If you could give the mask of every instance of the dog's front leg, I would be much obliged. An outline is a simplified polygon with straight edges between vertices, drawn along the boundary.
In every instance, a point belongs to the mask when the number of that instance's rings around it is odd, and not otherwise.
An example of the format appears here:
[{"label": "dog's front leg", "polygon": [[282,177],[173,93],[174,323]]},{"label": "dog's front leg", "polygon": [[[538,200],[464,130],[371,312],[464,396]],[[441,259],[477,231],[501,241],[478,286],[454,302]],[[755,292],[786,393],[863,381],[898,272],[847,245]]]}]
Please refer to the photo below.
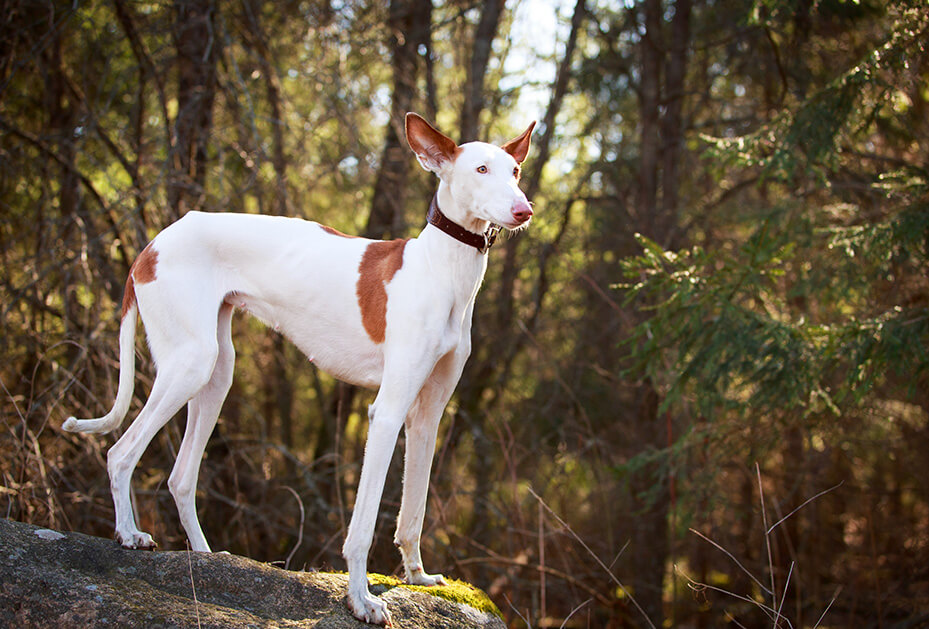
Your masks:
[{"label": "dog's front leg", "polygon": [[458,350],[443,357],[437,364],[433,372],[426,381],[406,421],[406,445],[403,493],[394,541],[402,555],[406,580],[409,584],[430,586],[447,584],[441,574],[430,574],[425,571],[420,550],[420,542],[427,501],[431,467],[436,445],[438,427],[445,408],[455,388],[468,355],[468,348],[463,345]]},{"label": "dog's front leg", "polygon": [[422,356],[430,356],[427,352],[406,352],[402,356],[394,357],[388,356],[385,362],[384,378],[376,399],[369,409],[369,428],[355,506],[343,550],[349,572],[348,605],[357,618],[366,622],[390,626],[391,620],[386,603],[370,594],[367,578],[367,558],[373,538],[380,502],[389,465],[400,429],[435,360],[422,360]]},{"label": "dog's front leg", "polygon": [[429,408],[427,414],[426,409],[422,409],[411,417],[406,426],[406,446],[403,494],[394,542],[401,552],[403,561],[406,580],[408,584],[429,586],[446,584],[442,575],[425,573],[420,550],[420,541],[426,507],[431,464],[434,455],[437,431],[442,411],[434,412],[434,408]]},{"label": "dog's front leg", "polygon": [[369,428],[362,468],[354,509],[343,549],[349,572],[348,604],[355,617],[366,622],[385,625],[392,624],[386,603],[370,594],[367,579],[367,559],[374,533],[380,501],[389,465],[403,418],[375,411],[375,404],[369,410]]}]

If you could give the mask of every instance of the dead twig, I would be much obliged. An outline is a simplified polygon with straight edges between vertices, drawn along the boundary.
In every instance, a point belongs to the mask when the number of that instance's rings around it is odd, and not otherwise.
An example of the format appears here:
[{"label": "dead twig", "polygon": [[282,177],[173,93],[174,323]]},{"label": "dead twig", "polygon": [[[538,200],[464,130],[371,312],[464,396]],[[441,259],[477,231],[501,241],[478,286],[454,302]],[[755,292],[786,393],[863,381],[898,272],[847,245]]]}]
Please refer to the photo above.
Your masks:
[{"label": "dead twig", "polygon": [[[684,572],[676,563],[674,566],[675,571],[688,581],[688,587],[695,591],[700,592],[707,590],[715,591],[750,604],[759,608],[771,619],[778,620],[778,611],[750,597],[745,596],[714,586],[696,581]],[[784,621],[790,627],[794,626],[784,617]]]},{"label": "dead twig", "polygon": [[788,519],[811,502],[820,497],[838,488],[844,484],[844,480],[831,487],[816,494],[808,499],[774,524],[766,530],[766,535],[770,534],[775,528]]},{"label": "dead twig", "polygon": [[199,610],[199,603],[197,597],[192,568],[191,551],[188,543],[187,548],[187,554],[189,574],[192,590],[193,598],[197,621],[197,627],[200,628],[201,624]]},{"label": "dead twig", "polygon": [[[777,604],[777,600],[773,565],[772,552],[769,535],[765,533],[765,545],[767,553],[769,574],[770,575],[771,587],[772,607]],[[766,531],[768,530],[768,524],[763,489],[760,472],[760,466],[756,461],[756,474],[760,495],[759,499],[761,507],[763,525]],[[774,629],[777,629],[778,623],[778,617],[774,618]]]},{"label": "dead twig", "polygon": [[632,595],[615,575],[568,524],[550,508],[538,494],[529,486],[528,490],[542,505],[574,538],[609,576],[640,613],[647,623],[652,629],[656,629],[655,625],[640,606]]},{"label": "dead twig", "polygon": [[769,596],[773,593],[764,585],[749,571],[735,558],[735,556],[720,545],[702,533],[693,528],[689,528],[690,531],[703,539],[728,556],[743,572],[745,574]]},{"label": "dead twig", "polygon": [[[674,569],[688,581],[688,587],[696,591],[712,590],[752,604],[760,609],[772,620],[774,629],[780,628],[782,621],[789,627],[793,626],[787,617],[781,614],[793,573],[796,565],[796,561],[791,561],[779,602],[776,590],[770,536],[777,527],[814,500],[840,487],[844,481],[814,495],[772,525],[768,526],[764,494],[760,471],[760,465],[756,463],[756,475],[759,491],[766,550],[771,581],[770,588],[765,586],[727,550],[704,534],[692,528],[688,529],[728,556],[763,592],[771,597],[771,606],[766,605],[752,598],[740,595],[730,591],[693,580],[675,564]],[[841,590],[840,586],[814,626],[818,627],[836,600]],[[741,626],[727,611],[726,615],[729,620],[741,627]]]},{"label": "dead twig", "polygon": [[296,543],[286,558],[284,565],[285,570],[289,569],[292,558],[301,545],[303,540],[305,516],[305,509],[302,501],[298,493],[291,486],[284,486],[283,488],[291,493],[296,500],[300,510],[300,523],[298,531],[298,538]]}]

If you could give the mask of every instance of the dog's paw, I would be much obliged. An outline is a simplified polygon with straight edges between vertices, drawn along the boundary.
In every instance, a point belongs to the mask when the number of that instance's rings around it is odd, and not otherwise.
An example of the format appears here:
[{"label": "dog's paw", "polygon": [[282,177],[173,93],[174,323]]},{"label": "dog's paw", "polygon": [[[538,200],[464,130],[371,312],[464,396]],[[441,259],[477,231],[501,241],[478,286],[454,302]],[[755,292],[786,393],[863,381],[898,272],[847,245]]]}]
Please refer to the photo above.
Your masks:
[{"label": "dog's paw", "polygon": [[426,573],[421,569],[420,569],[411,573],[406,580],[409,585],[428,586],[445,586],[448,585],[442,574],[435,574],[435,575]]},{"label": "dog's paw", "polygon": [[158,545],[149,534],[139,531],[135,531],[123,534],[117,531],[116,538],[124,548],[131,549],[154,550]]},{"label": "dog's paw", "polygon": [[393,627],[391,617],[386,603],[380,599],[368,593],[357,596],[349,595],[347,601],[349,609],[357,619],[367,623],[389,627]]},{"label": "dog's paw", "polygon": [[442,574],[429,574],[425,572],[421,563],[416,562],[405,566],[406,583],[410,585],[425,586],[444,586],[448,585]]},{"label": "dog's paw", "polygon": [[72,416],[64,421],[62,425],[62,430],[70,432],[79,432],[79,420]]}]

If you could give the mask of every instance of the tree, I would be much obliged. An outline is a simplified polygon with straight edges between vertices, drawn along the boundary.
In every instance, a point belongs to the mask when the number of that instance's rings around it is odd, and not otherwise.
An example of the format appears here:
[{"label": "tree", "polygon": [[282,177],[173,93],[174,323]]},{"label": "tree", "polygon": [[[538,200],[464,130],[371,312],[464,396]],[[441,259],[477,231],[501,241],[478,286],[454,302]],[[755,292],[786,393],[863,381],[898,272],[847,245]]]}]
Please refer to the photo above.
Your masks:
[{"label": "tree", "polygon": [[[406,109],[418,110],[460,139],[503,139],[540,119],[520,183],[536,206],[532,226],[494,246],[472,331],[473,353],[440,432],[422,552],[447,573],[487,589],[512,625],[659,626],[773,625],[775,618],[731,592],[775,609],[794,626],[834,626],[906,624],[920,619],[929,575],[929,481],[917,472],[929,464],[927,361],[927,68],[925,8],[917,1],[646,0],[621,3],[567,3],[547,17],[537,5],[459,2],[265,2],[84,3],[11,1],[0,9],[0,298],[0,508],[7,517],[109,537],[112,515],[104,462],[112,437],[84,438],[59,431],[63,416],[95,414],[110,404],[116,387],[115,339],[125,275],[134,257],[153,235],[188,209],[284,214],[316,220],[346,233],[405,238],[418,228],[435,183],[406,150],[400,124]],[[236,317],[237,374],[201,468],[197,505],[212,546],[294,567],[344,568],[339,552],[364,446],[368,392],[347,392],[269,329]],[[185,548],[166,481],[182,432],[174,421],[156,438],[136,473],[138,511],[164,548]],[[400,470],[396,465],[385,492],[372,563],[390,567]],[[134,413],[146,395],[154,366],[140,342]]]},{"label": "tree", "polygon": [[221,46],[216,27],[217,8],[212,0],[179,0],[174,4],[175,18],[173,37],[177,52],[177,91],[178,109],[174,124],[169,161],[168,201],[174,213],[174,218],[178,218],[189,210],[201,207],[205,188],[207,153],[213,118],[213,104],[216,91],[216,64]]},{"label": "tree", "polygon": [[406,113],[413,110],[414,97],[420,68],[420,49],[428,50],[431,36],[432,0],[395,0],[390,3],[388,27],[391,46],[393,85],[390,110],[390,120],[387,126],[385,142],[380,165],[372,196],[372,205],[364,235],[371,238],[381,238],[385,236],[402,236],[406,230],[406,193],[410,160],[405,138],[404,123]]},{"label": "tree", "polygon": [[[651,304],[648,318],[639,323],[628,346],[639,362],[638,369],[664,391],[663,409],[691,408],[710,423],[692,436],[725,441],[731,415],[770,435],[768,440],[752,439],[755,452],[779,451],[791,470],[804,469],[817,454],[809,445],[810,435],[840,449],[846,437],[829,426],[838,422],[849,435],[862,429],[847,422],[870,421],[874,436],[889,430],[883,417],[861,412],[891,399],[920,407],[917,432],[926,425],[925,398],[918,392],[929,367],[929,315],[924,288],[912,282],[926,265],[925,233],[929,218],[922,155],[896,145],[898,125],[919,109],[894,107],[899,87],[917,85],[929,22],[923,10],[902,5],[891,10],[892,28],[864,59],[795,103],[785,106],[751,133],[734,138],[704,138],[721,173],[764,180],[767,192],[784,187],[775,204],[752,198],[758,209],[733,219],[758,221],[744,229],[750,236],[735,246],[669,251],[649,238],[638,236],[643,253],[624,262],[630,301]],[[798,622],[829,602],[801,596],[831,579],[812,566],[795,566],[789,614]],[[805,543],[801,515],[782,528],[778,548]],[[919,103],[924,97],[905,87],[908,102]],[[788,575],[778,567],[770,578],[782,582]]]}]

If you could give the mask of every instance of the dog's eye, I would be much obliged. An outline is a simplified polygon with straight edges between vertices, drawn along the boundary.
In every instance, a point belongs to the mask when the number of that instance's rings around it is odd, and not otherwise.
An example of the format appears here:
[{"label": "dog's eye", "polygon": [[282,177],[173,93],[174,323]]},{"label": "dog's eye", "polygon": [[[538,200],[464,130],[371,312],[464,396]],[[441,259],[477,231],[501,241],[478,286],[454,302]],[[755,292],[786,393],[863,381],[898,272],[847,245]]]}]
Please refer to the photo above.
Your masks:
[{"label": "dog's eye", "polygon": [[517,165],[513,170],[513,176],[517,178],[518,179],[520,175],[520,169]]},{"label": "dog's eye", "polygon": [[476,168],[478,173],[483,174],[484,174],[488,173],[488,169],[485,165],[481,165]]}]

